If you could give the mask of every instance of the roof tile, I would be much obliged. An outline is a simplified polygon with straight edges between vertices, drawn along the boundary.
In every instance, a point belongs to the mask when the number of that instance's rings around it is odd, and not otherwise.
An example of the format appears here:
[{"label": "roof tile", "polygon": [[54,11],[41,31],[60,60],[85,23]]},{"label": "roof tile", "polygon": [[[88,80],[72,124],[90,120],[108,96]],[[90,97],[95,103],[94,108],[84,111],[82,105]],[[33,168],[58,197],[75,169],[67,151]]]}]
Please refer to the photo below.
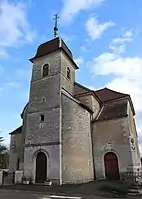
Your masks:
[{"label": "roof tile", "polygon": [[102,102],[106,102],[112,100],[122,98],[130,96],[127,94],[122,93],[111,90],[107,88],[102,88],[104,89],[96,90],[95,92],[98,96]]},{"label": "roof tile", "polygon": [[127,101],[122,101],[124,102],[111,104],[104,105],[104,106],[100,115],[99,114],[99,119],[98,117],[97,121],[104,120],[113,119],[121,117],[126,117],[127,115]]}]

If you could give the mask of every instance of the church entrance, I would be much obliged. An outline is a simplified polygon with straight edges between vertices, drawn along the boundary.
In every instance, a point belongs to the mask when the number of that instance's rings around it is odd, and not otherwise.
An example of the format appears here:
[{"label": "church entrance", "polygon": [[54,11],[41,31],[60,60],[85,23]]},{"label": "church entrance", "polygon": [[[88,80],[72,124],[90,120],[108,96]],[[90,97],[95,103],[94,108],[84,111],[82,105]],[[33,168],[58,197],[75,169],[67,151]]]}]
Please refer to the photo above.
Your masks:
[{"label": "church entrance", "polygon": [[47,177],[47,158],[45,154],[46,153],[40,152],[37,154],[36,163],[36,183],[44,183]]},{"label": "church entrance", "polygon": [[118,160],[116,154],[112,152],[109,152],[105,154],[104,159],[105,169],[105,173],[106,179],[111,180],[119,180],[120,176],[119,175]]}]

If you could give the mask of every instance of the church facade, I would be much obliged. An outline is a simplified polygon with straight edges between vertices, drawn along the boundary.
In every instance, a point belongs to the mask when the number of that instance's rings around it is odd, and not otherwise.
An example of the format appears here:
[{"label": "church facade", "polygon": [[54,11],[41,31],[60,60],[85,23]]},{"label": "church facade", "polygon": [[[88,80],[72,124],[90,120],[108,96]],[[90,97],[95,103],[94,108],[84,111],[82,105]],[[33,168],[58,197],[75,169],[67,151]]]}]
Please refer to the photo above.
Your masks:
[{"label": "church facade", "polygon": [[77,183],[83,183],[91,181],[95,179],[119,179],[121,173],[128,171],[136,172],[135,171],[141,170],[140,154],[139,151],[135,121],[134,117],[135,113],[132,101],[130,95],[121,93],[105,88],[98,90],[92,90],[80,84],[75,81],[75,74],[78,67],[73,59],[72,53],[66,45],[63,40],[58,37],[39,46],[35,56],[30,60],[33,65],[30,89],[29,100],[21,115],[22,119],[22,125],[10,133],[11,137],[10,150],[9,171],[24,170],[24,177],[29,178],[34,183],[43,183],[48,179],[56,184]]}]

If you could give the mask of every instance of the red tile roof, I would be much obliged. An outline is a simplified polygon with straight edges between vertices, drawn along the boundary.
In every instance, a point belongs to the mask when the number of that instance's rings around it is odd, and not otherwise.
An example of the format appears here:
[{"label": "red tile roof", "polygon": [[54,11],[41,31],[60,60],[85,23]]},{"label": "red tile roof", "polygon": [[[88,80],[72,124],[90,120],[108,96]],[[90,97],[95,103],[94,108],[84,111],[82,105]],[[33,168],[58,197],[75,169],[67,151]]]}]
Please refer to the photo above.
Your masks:
[{"label": "red tile roof", "polygon": [[104,89],[96,90],[95,92],[98,96],[104,105],[105,104],[110,102],[111,103],[118,100],[126,98],[128,99],[134,116],[135,114],[135,112],[133,104],[131,98],[129,94],[126,94],[118,92],[115,91],[107,88],[102,88]]},{"label": "red tile roof", "polygon": [[104,107],[102,107],[102,111],[101,113],[96,121],[108,120],[112,119],[121,118],[119,117],[124,117],[128,116],[127,111],[127,102],[126,100],[124,101],[120,102],[122,103],[117,103],[104,105]]},{"label": "red tile roof", "polygon": [[119,100],[123,100],[124,98],[128,99],[132,109],[133,115],[135,115],[135,111],[133,105],[130,95],[128,94],[121,93],[107,88],[106,87],[102,89],[96,90],[97,91],[93,90],[89,89],[90,88],[85,87],[82,85],[76,82],[75,83],[75,84],[84,89],[84,93],[80,93],[80,95],[81,95],[85,94],[84,95],[90,92],[94,92],[94,93],[98,98],[101,103],[104,104],[112,103]]},{"label": "red tile roof", "polygon": [[98,96],[102,102],[106,102],[112,100],[118,99],[126,97],[130,97],[128,96],[130,95],[118,92],[112,90],[107,88],[102,88],[104,89],[96,90],[95,92]]}]

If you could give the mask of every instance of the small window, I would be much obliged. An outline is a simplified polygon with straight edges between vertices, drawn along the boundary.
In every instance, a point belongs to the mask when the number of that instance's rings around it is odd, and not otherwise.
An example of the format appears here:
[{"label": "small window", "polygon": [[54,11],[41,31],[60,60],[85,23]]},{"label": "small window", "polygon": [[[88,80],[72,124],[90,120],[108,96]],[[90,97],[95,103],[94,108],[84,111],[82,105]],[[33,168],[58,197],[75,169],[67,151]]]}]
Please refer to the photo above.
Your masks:
[{"label": "small window", "polygon": [[46,98],[44,97],[42,97],[41,100],[41,102],[46,102]]},{"label": "small window", "polygon": [[40,121],[43,122],[44,120],[44,115],[42,113],[40,116]]},{"label": "small window", "polygon": [[70,70],[68,66],[67,69],[67,78],[70,79]]},{"label": "small window", "polygon": [[49,75],[49,64],[45,64],[43,67],[43,77],[45,77]]}]

